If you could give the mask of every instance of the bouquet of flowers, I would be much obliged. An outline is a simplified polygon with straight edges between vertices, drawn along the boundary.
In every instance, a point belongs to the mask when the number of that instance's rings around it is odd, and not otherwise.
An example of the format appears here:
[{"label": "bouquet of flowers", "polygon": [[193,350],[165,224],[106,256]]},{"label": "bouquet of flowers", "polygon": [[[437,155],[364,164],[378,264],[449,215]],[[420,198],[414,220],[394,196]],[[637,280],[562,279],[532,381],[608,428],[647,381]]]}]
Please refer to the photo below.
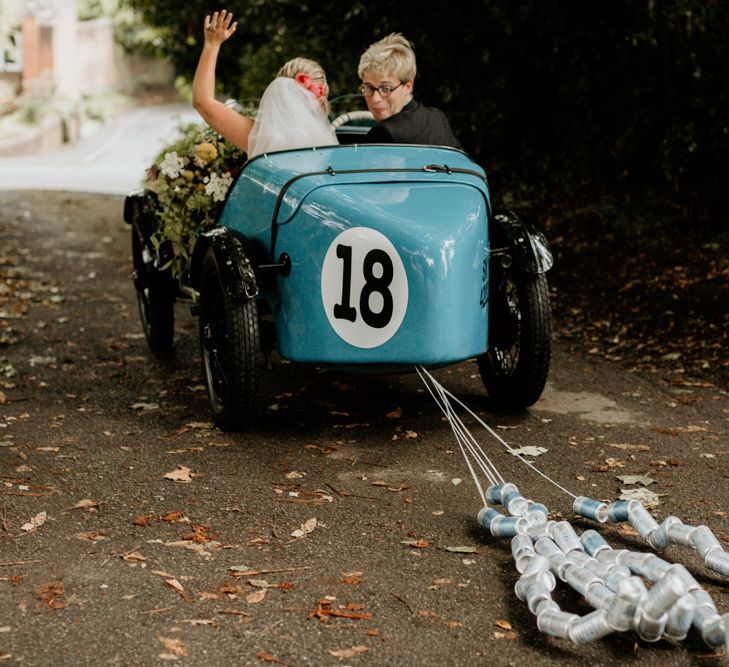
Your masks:
[{"label": "bouquet of flowers", "polygon": [[[172,243],[176,253],[183,265],[187,264],[193,244],[199,234],[214,225],[225,201],[227,192],[242,164],[245,154],[206,125],[192,123],[181,128],[181,135],[176,141],[161,152],[148,172],[144,185],[145,189],[155,193],[158,201],[157,212],[159,223],[156,234],[151,238],[157,247],[167,240]],[[180,268],[173,264],[174,274]]]}]

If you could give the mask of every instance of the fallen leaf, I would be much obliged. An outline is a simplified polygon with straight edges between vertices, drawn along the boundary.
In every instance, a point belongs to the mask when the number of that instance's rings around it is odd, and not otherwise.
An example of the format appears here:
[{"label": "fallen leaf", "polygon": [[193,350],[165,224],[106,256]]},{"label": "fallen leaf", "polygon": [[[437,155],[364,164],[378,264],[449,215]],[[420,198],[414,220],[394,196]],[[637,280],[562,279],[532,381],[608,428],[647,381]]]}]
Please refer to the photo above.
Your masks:
[{"label": "fallen leaf", "polygon": [[165,584],[177,592],[182,598],[186,602],[191,603],[192,601],[178,580],[174,578],[170,579],[165,579]]},{"label": "fallen leaf", "polygon": [[624,484],[628,485],[641,484],[645,486],[648,486],[656,482],[656,480],[647,475],[622,475],[615,477]]},{"label": "fallen leaf", "polygon": [[159,409],[159,404],[155,403],[140,402],[136,402],[131,405],[131,409],[143,411],[154,411]]},{"label": "fallen leaf", "polygon": [[78,509],[82,509],[99,508],[99,503],[92,499],[82,499],[77,502],[73,507],[69,508],[74,510]]},{"label": "fallen leaf", "polygon": [[373,617],[370,613],[358,611],[364,608],[364,605],[349,604],[346,609],[334,610],[331,605],[331,600],[323,599],[318,602],[314,610],[309,612],[309,618],[316,617],[325,622],[331,616],[351,619],[356,620],[369,620]]},{"label": "fallen leaf", "polygon": [[33,531],[44,524],[47,518],[47,514],[44,510],[31,518],[29,522],[22,525],[21,528],[22,531],[27,532]]},{"label": "fallen leaf", "polygon": [[646,445],[639,445],[620,443],[606,443],[606,446],[613,448],[622,450],[627,451],[650,451],[650,447]]},{"label": "fallen leaf", "polygon": [[164,479],[168,479],[176,482],[183,483],[189,483],[193,481],[194,472],[191,469],[180,465],[176,470],[169,472],[164,475]]},{"label": "fallen leaf", "polygon": [[142,562],[146,561],[146,557],[137,551],[133,551],[121,555],[122,560],[133,562]]},{"label": "fallen leaf", "polygon": [[515,632],[511,631],[504,632],[494,631],[493,636],[497,639],[511,640],[515,640],[518,636]]},{"label": "fallen leaf", "polygon": [[529,456],[534,457],[542,455],[550,450],[543,447],[535,446],[526,446],[516,449],[513,448],[508,450],[510,454],[517,456]]},{"label": "fallen leaf", "polygon": [[91,531],[84,533],[76,533],[75,537],[84,540],[94,541],[93,542],[106,538],[109,534],[109,532],[105,530],[98,530],[96,531]]},{"label": "fallen leaf", "polygon": [[169,638],[161,636],[157,636],[158,640],[160,641],[167,651],[176,656],[185,657],[187,654],[187,650],[183,641],[177,638]]},{"label": "fallen leaf", "polygon": [[149,515],[141,515],[136,517],[133,521],[133,525],[135,525],[143,527],[147,527],[155,517],[155,516],[151,514]]},{"label": "fallen leaf", "polygon": [[178,511],[171,511],[160,517],[160,520],[164,522],[170,522],[190,523],[190,521],[182,512]]},{"label": "fallen leaf", "polygon": [[391,419],[399,419],[402,415],[402,409],[399,405],[396,409],[386,414],[386,418]]},{"label": "fallen leaf", "polygon": [[359,645],[346,649],[335,650],[329,649],[328,653],[334,657],[341,658],[350,658],[355,656],[369,651],[368,647],[363,645]]},{"label": "fallen leaf", "polygon": [[65,593],[65,588],[62,581],[57,581],[37,588],[36,592],[40,600],[48,605],[51,609],[56,610],[66,608],[69,604],[62,599]]},{"label": "fallen leaf", "polygon": [[249,594],[246,598],[246,602],[250,604],[256,604],[261,602],[265,599],[267,592],[268,588],[262,588]]},{"label": "fallen leaf", "polygon": [[639,487],[637,488],[623,488],[619,497],[622,500],[638,500],[648,509],[654,508],[660,504],[660,500],[658,494],[644,487]]},{"label": "fallen leaf", "polygon": [[496,620],[493,624],[504,630],[510,630],[513,628],[512,627],[511,623],[505,620]]},{"label": "fallen leaf", "polygon": [[231,566],[229,569],[229,573],[234,577],[251,576],[256,576],[264,574],[269,574],[311,569],[311,566],[302,566],[285,568],[263,569],[253,569],[246,565],[242,565],[238,566]]},{"label": "fallen leaf", "polygon": [[412,548],[423,549],[429,547],[429,542],[423,538],[419,540],[405,540],[400,543],[407,545]]},{"label": "fallen leaf", "polygon": [[448,546],[450,547],[445,547],[445,551],[456,553],[475,553],[478,551],[478,547],[472,546]]},{"label": "fallen leaf", "polygon": [[451,628],[455,628],[462,627],[462,623],[457,621],[448,621],[447,623],[447,627]]},{"label": "fallen leaf", "polygon": [[295,538],[298,539],[312,532],[316,528],[317,524],[317,518],[312,518],[303,523],[300,528],[293,531],[290,535]]},{"label": "fallen leaf", "polygon": [[410,485],[405,483],[401,483],[399,486],[395,487],[386,487],[388,491],[393,492],[400,492],[404,490],[410,489]]},{"label": "fallen leaf", "polygon": [[212,528],[209,526],[194,524],[192,526],[193,532],[183,535],[182,540],[188,540],[193,542],[202,543],[213,542],[217,540],[217,536],[211,532]]}]

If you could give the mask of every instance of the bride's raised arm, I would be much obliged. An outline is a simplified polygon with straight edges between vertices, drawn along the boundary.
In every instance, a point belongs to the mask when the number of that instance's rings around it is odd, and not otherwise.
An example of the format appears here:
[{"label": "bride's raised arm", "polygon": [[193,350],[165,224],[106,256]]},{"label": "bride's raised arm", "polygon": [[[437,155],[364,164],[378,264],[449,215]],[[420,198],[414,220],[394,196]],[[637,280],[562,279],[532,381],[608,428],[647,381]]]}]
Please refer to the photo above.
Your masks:
[{"label": "bride's raised arm", "polygon": [[205,17],[204,28],[204,44],[193,82],[192,102],[194,107],[207,123],[223,137],[246,152],[248,151],[248,138],[254,122],[230,108],[215,98],[215,70],[220,47],[236,31],[237,23],[233,21],[233,14],[224,10]]}]

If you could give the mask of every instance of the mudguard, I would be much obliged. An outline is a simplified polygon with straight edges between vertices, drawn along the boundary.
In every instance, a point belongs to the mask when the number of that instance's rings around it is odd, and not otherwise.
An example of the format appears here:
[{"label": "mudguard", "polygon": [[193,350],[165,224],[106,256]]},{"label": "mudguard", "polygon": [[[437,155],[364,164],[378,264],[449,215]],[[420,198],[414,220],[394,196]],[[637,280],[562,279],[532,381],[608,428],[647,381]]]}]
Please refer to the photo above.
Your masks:
[{"label": "mudguard", "polygon": [[157,197],[155,193],[142,189],[138,189],[128,195],[125,199],[123,216],[126,223],[137,228],[142,239],[148,240],[157,229],[159,220],[156,213],[158,205]]},{"label": "mudguard", "polygon": [[198,237],[192,256],[190,268],[190,278],[192,287],[198,291],[200,285],[202,264],[208,249],[212,248],[215,254],[220,272],[223,286],[230,297],[237,300],[247,300],[257,297],[259,290],[257,280],[253,267],[244,249],[243,242],[224,227],[216,227]]},{"label": "mudguard", "polygon": [[515,265],[520,269],[529,273],[546,273],[553,265],[553,258],[545,235],[531,224],[521,221],[516,214],[508,210],[496,212],[492,217],[492,255],[498,255],[509,256]]}]

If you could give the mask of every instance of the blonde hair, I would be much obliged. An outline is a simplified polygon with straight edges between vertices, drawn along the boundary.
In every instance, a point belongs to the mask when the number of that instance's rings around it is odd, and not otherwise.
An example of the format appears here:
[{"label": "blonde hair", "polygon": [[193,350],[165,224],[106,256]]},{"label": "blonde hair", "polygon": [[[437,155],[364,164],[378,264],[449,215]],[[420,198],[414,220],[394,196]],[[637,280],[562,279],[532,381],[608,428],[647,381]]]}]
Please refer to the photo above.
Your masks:
[{"label": "blonde hair", "polygon": [[286,62],[277,73],[277,77],[282,77],[295,78],[296,74],[303,73],[309,76],[312,81],[324,84],[325,96],[328,97],[329,89],[325,71],[321,65],[313,60],[302,57],[296,57]]},{"label": "blonde hair", "polygon": [[380,74],[392,74],[397,77],[399,81],[406,83],[414,80],[416,73],[416,59],[412,43],[400,33],[392,33],[370,45],[360,58],[358,69],[359,78],[363,78],[364,72],[370,70]]}]

